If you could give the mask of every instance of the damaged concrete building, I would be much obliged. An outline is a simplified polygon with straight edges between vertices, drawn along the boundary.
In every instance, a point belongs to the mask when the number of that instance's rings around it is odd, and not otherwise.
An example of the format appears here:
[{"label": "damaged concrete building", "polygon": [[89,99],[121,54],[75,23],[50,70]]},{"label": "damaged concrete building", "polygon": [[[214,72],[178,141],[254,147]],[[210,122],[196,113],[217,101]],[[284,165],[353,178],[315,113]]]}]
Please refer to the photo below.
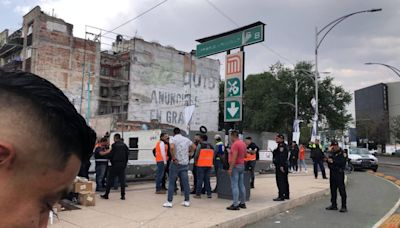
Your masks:
[{"label": "damaged concrete building", "polygon": [[48,15],[42,11],[40,7],[37,6],[23,16],[23,24],[22,28],[13,33],[6,38],[6,42],[1,42],[0,52],[1,66],[6,70],[21,70],[34,73],[50,81],[63,91],[74,105],[79,112],[84,116],[91,115],[90,110],[97,110],[97,102],[92,102],[88,102],[87,92],[89,88],[90,93],[98,93],[98,74],[100,66],[100,44],[92,41],[79,38],[73,36],[73,25],[68,23],[61,19]]},{"label": "damaged concrete building", "polygon": [[73,25],[53,16],[46,14],[37,6],[24,16],[22,28],[10,34],[8,30],[4,30],[0,35],[0,67],[9,70],[21,70],[34,73],[52,82],[64,92],[77,109],[90,123],[100,136],[107,131],[118,130],[126,131],[159,127],[167,128],[176,127],[187,129],[198,130],[200,126],[205,126],[211,131],[216,131],[218,124],[219,100],[220,65],[219,61],[207,58],[196,59],[193,53],[186,53],[169,46],[163,46],[155,42],[148,42],[140,38],[125,38],[117,34],[110,50],[102,50],[101,33],[97,34],[100,39],[84,39],[73,36]]}]

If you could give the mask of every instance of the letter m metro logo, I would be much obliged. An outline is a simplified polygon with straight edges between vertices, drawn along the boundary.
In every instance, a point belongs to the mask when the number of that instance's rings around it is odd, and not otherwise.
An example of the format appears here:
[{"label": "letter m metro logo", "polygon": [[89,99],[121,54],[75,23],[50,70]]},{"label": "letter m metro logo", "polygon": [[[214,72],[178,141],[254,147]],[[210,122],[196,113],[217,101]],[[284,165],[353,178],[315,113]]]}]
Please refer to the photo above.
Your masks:
[{"label": "letter m metro logo", "polygon": [[228,55],[226,58],[226,70],[225,74],[226,76],[235,75],[240,75],[242,74],[243,64],[243,52],[238,52],[240,53],[232,54]]}]

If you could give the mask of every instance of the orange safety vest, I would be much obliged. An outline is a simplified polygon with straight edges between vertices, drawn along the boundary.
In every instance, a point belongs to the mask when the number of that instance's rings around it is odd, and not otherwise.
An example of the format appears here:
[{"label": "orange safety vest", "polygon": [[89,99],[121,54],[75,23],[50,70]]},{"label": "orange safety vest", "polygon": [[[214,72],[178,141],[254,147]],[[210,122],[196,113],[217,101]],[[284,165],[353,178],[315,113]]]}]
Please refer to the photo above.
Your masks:
[{"label": "orange safety vest", "polygon": [[200,149],[199,156],[197,162],[197,166],[200,167],[211,167],[213,166],[214,150],[212,149]]},{"label": "orange safety vest", "polygon": [[[156,157],[156,162],[163,162],[163,159],[161,151],[160,142],[159,140],[156,145],[156,155],[155,159]],[[168,160],[168,156],[167,153],[168,149],[168,145],[164,143],[165,147],[165,152],[166,160]]]},{"label": "orange safety vest", "polygon": [[248,162],[246,161],[252,161],[256,160],[256,152],[255,154],[251,154],[246,152],[246,154],[244,160],[244,161]]}]

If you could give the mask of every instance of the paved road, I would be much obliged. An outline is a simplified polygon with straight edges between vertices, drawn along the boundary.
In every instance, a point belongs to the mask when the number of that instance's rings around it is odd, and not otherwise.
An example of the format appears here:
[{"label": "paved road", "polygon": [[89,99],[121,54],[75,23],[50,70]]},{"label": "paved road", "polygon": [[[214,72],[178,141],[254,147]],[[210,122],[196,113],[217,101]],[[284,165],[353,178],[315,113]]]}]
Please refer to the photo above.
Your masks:
[{"label": "paved road", "polygon": [[[371,227],[391,209],[400,197],[400,191],[395,186],[380,178],[371,175],[365,172],[354,172],[348,176],[349,180],[347,188],[348,198],[348,206],[349,212],[344,214],[336,211],[326,211],[324,208],[330,204],[329,196],[323,198],[284,213],[279,214],[261,221],[247,227],[256,228],[271,227],[288,228],[292,227],[301,228],[340,227],[364,228]],[[338,203],[341,198],[339,196]]]}]

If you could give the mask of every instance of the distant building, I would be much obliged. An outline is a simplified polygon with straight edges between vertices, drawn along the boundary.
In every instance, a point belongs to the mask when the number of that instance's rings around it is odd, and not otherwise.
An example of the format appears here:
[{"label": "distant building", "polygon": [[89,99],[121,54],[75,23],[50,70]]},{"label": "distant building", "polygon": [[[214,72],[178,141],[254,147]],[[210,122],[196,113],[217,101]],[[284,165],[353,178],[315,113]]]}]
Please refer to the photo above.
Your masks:
[{"label": "distant building", "polygon": [[[138,38],[124,39],[122,35],[117,35],[111,50],[101,51],[101,34],[95,41],[79,38],[73,36],[73,25],[42,12],[40,7],[36,6],[30,12],[23,16],[23,27],[10,34],[8,29],[0,33],[0,68],[11,71],[20,70],[34,73],[50,81],[63,91],[80,113],[90,121],[91,125],[100,134],[116,129],[127,130],[152,127],[169,127],[174,126],[187,130],[189,125],[192,130],[199,130],[200,126],[205,126],[211,131],[216,131],[218,127],[219,99],[220,65],[219,61],[207,58],[196,59],[193,53],[186,53],[169,46],[163,46],[154,42],[148,42]],[[186,124],[190,118],[190,124]]]},{"label": "distant building", "polygon": [[[88,88],[87,83],[90,71],[90,81],[89,90],[96,93],[98,90],[98,75],[100,64],[100,44],[92,41],[79,38],[73,36],[73,25],[68,23],[61,19],[47,15],[46,13],[42,12],[40,7],[36,6],[30,12],[23,16],[23,27],[7,37],[6,42],[0,42],[0,66],[7,70],[21,70],[34,73],[50,81],[63,91],[81,114],[85,116],[87,110],[97,110],[97,102],[90,102],[90,109],[87,108],[87,92]],[[81,79],[84,73],[84,80]],[[83,71],[83,66],[87,67]]]},{"label": "distant building", "polygon": [[391,136],[390,127],[391,119],[395,116],[400,115],[400,82],[395,83],[382,83],[363,88],[355,91],[355,105],[356,123],[358,143],[363,144],[369,143],[370,144],[393,144],[395,140]]}]

